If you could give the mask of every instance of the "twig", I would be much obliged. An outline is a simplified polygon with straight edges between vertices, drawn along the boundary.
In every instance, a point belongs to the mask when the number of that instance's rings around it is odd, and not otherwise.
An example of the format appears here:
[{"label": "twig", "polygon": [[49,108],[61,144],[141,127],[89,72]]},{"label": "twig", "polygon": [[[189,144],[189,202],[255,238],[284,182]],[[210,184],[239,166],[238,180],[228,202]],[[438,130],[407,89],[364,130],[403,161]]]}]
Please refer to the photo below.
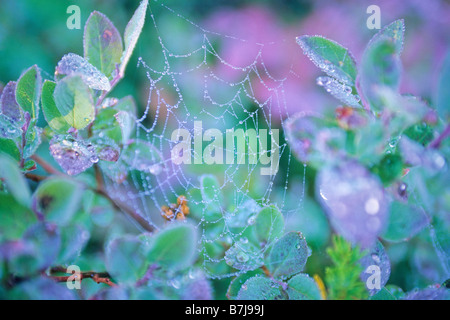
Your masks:
[{"label": "twig", "polygon": [[35,154],[31,156],[31,160],[32,159],[44,169],[47,173],[52,174],[60,175],[63,173],[55,168],[45,160],[39,156]]},{"label": "twig", "polygon": [[438,149],[440,146],[443,140],[447,138],[450,134],[450,124],[447,125],[447,126],[441,134],[429,144],[429,148],[431,148]]},{"label": "twig", "polygon": [[[97,272],[90,271],[86,272],[83,272],[79,273],[79,278],[75,280],[91,279],[97,283],[104,283],[112,287],[117,286],[117,284],[113,283],[110,278],[112,277],[106,272]],[[68,276],[55,276],[49,275],[51,276],[47,276],[55,281],[60,282],[74,281],[73,276],[74,275]],[[53,273],[60,272],[67,273],[65,269],[61,267],[56,267],[51,269],[52,274]]]}]

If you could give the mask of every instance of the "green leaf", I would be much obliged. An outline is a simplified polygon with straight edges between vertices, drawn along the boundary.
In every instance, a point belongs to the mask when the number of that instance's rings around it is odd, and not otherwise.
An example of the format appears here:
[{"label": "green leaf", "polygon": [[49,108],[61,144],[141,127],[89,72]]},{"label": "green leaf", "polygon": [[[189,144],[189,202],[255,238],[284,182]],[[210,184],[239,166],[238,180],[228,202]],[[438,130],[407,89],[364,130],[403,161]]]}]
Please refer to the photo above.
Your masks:
[{"label": "green leaf", "polygon": [[141,241],[138,237],[132,236],[123,236],[112,241],[107,245],[105,262],[107,270],[119,283],[129,284],[134,283],[144,275],[147,267],[143,246]]},{"label": "green leaf", "polygon": [[69,224],[73,216],[79,208],[81,200],[82,192],[81,186],[76,182],[68,179],[60,178],[50,178],[40,184],[33,195],[33,202],[34,210],[40,214],[44,215],[45,219],[53,222],[59,226],[64,226]]},{"label": "green leaf", "polygon": [[185,268],[191,265],[195,261],[197,250],[197,234],[195,228],[187,224],[174,224],[155,234],[151,239],[151,241],[147,255],[148,261],[155,263],[169,270],[177,270]]},{"label": "green leaf", "polygon": [[66,133],[70,129],[70,125],[68,123],[61,114],[61,113],[57,107],[54,98],[54,92],[56,87],[56,83],[48,80],[45,80],[42,89],[41,103],[44,116],[47,122],[52,129],[58,133]]},{"label": "green leaf", "polygon": [[320,291],[315,280],[306,274],[298,274],[290,279],[288,282],[288,287],[287,291],[290,300],[321,300],[321,296]]},{"label": "green leaf", "polygon": [[302,271],[306,263],[308,256],[308,247],[305,239],[301,232],[291,232],[286,234],[274,243],[268,258],[267,266],[274,277],[289,277]]},{"label": "green leaf", "polygon": [[57,83],[54,92],[54,97],[56,105],[61,115],[70,126],[79,130],[84,128],[94,120],[95,116],[95,109],[92,95],[92,91],[83,81],[79,75],[69,75]]},{"label": "green leaf", "polygon": [[348,85],[354,85],[357,73],[356,63],[350,51],[334,41],[320,36],[309,36],[305,35],[297,38],[296,40],[303,50],[304,54],[308,56],[315,65],[330,76]]},{"label": "green leaf", "polygon": [[94,135],[103,137],[105,136],[113,140],[115,143],[120,144],[122,143],[122,131],[119,123],[115,117],[118,111],[112,108],[106,108],[104,109],[100,109],[96,116],[92,127],[92,131]]},{"label": "green leaf", "polygon": [[436,109],[439,115],[444,121],[449,122],[450,120],[450,89],[449,91],[450,83],[450,50],[449,50],[444,61],[441,71],[437,86]]},{"label": "green leaf", "polygon": [[281,287],[279,283],[265,277],[260,276],[256,276],[247,280],[241,288],[237,296],[237,300],[279,300],[284,298]]},{"label": "green leaf", "polygon": [[403,19],[399,19],[384,27],[372,37],[367,46],[369,47],[376,43],[380,38],[389,38],[394,43],[395,47],[395,51],[397,55],[400,55],[403,49],[404,39],[405,25]]},{"label": "green leaf", "polygon": [[408,240],[421,231],[425,226],[429,224],[429,220],[423,209],[417,206],[397,201],[393,201],[390,206],[388,226],[382,237],[384,239],[393,242],[399,242]]},{"label": "green leaf", "polygon": [[282,236],[284,228],[284,220],[283,216],[279,210],[274,206],[267,206],[262,209],[257,215],[255,219],[254,226],[254,234],[256,238],[260,245],[264,246],[271,243],[273,241]]},{"label": "green leaf", "polygon": [[374,295],[370,297],[370,300],[397,300],[397,298],[384,287]]},{"label": "green leaf", "polygon": [[25,112],[29,112],[32,120],[37,119],[39,112],[39,105],[41,85],[41,75],[36,64],[25,71],[20,77],[17,83],[16,90],[16,98],[17,102],[20,106]]},{"label": "green leaf", "polygon": [[122,39],[114,24],[103,14],[97,11],[93,11],[89,17],[86,23],[84,31],[84,56],[88,61],[105,75],[110,78],[116,67],[116,64],[120,64],[120,62],[123,50]]},{"label": "green leaf", "polygon": [[11,240],[20,238],[28,227],[36,221],[36,217],[30,209],[26,206],[24,206],[17,202],[11,194],[0,193],[0,234],[2,235],[0,238],[9,239]]},{"label": "green leaf", "polygon": [[19,168],[17,164],[14,160],[9,157],[4,155],[0,155],[0,177],[5,183],[9,191],[14,197],[18,202],[24,206],[29,206],[31,197],[30,191],[28,185]]},{"label": "green leaf", "polygon": [[379,96],[380,95],[379,91],[385,87],[390,88],[393,92],[397,92],[399,88],[401,75],[401,63],[400,58],[397,52],[396,43],[387,37],[381,37],[365,49],[359,70],[359,74],[362,92],[369,102],[374,111],[381,111],[383,104]]},{"label": "green leaf", "polygon": [[148,0],[142,1],[130,20],[127,25],[124,34],[125,50],[123,53],[121,58],[120,73],[123,77],[128,62],[132,54],[138,40],[144,24],[148,4]]},{"label": "green leaf", "polygon": [[23,282],[14,287],[9,294],[9,299],[14,300],[76,300],[74,290],[69,290],[64,284],[60,284],[49,278],[43,277],[36,277]]},{"label": "green leaf", "polygon": [[17,146],[15,142],[13,140],[9,139],[0,138],[0,153],[3,153],[8,155],[17,161],[20,161],[20,151]]}]

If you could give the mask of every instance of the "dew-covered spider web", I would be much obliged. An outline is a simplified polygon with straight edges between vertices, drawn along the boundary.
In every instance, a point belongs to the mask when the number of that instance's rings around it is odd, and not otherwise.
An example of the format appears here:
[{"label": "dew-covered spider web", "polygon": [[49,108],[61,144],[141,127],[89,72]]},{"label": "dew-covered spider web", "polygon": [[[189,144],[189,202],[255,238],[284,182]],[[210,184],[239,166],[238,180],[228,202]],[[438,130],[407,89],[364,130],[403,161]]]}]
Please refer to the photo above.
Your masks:
[{"label": "dew-covered spider web", "polygon": [[[162,215],[181,195],[186,197],[189,209],[186,221],[195,225],[200,236],[200,247],[205,272],[212,278],[230,277],[247,270],[243,267],[232,272],[221,272],[220,265],[227,263],[225,255],[215,255],[214,250],[204,250],[206,245],[221,242],[231,247],[234,243],[246,243],[245,232],[257,212],[264,206],[275,205],[282,213],[286,221],[295,213],[301,211],[305,193],[305,173],[308,168],[295,160],[289,149],[283,134],[283,123],[289,116],[286,98],[286,81],[291,77],[299,77],[292,67],[282,76],[273,76],[265,64],[265,55],[273,49],[274,43],[256,43],[234,36],[207,30],[160,2],[153,1],[150,5],[141,41],[152,41],[152,53],[139,52],[138,72],[145,72],[149,82],[147,104],[135,121],[136,135],[135,141],[144,142],[126,151],[133,160],[124,162],[125,153],[116,165],[103,166],[108,192],[148,221],[154,228],[159,229],[169,223]],[[172,151],[181,140],[173,141],[173,136],[179,137],[182,132],[190,132],[190,163],[176,164],[172,158]],[[244,131],[247,144],[244,153],[239,153],[237,147],[227,150],[226,132],[231,129],[235,133]],[[216,148],[212,154],[219,157],[216,152],[222,152],[223,164],[208,164],[203,155],[211,142],[222,140],[222,149]],[[232,43],[251,56],[250,63],[239,63],[239,57],[234,57],[232,53],[223,54],[225,42]],[[199,139],[208,129],[215,129],[216,134],[203,141],[201,148],[196,148]],[[254,129],[258,143],[256,149],[250,147],[249,134]],[[288,206],[286,200],[288,192],[296,195],[295,206]],[[262,251],[251,252],[255,260],[264,255]],[[299,173],[295,182],[290,179],[293,170]],[[234,161],[230,164],[226,156],[231,151]],[[278,41],[296,41],[287,37]],[[275,164],[268,161],[271,155]],[[176,21],[175,26],[166,21]],[[222,137],[217,137],[217,132],[222,133]],[[176,211],[172,219],[177,219]]]}]

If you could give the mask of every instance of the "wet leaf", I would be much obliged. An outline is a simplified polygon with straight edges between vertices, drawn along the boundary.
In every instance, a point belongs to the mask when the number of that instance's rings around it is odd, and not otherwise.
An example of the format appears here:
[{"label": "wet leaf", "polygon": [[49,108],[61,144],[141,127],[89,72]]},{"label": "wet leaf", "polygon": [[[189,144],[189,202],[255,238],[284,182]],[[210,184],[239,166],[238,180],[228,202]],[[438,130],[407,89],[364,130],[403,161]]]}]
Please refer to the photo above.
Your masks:
[{"label": "wet leaf", "polygon": [[356,75],[356,62],[349,50],[332,40],[330,40],[320,36],[305,36],[297,37],[296,41],[301,47],[303,51],[315,65],[330,76],[348,85],[352,85],[355,83]]},{"label": "wet leaf", "polygon": [[288,281],[288,286],[287,291],[290,300],[321,300],[321,296],[320,291],[314,279],[310,277],[306,274],[298,274],[293,277]]},{"label": "wet leaf", "polygon": [[367,46],[368,48],[375,44],[380,38],[388,38],[394,43],[395,47],[395,51],[397,55],[400,55],[403,49],[404,40],[405,24],[403,19],[399,19],[382,28],[379,32],[372,37]]},{"label": "wet leaf", "polygon": [[128,145],[124,149],[122,157],[123,161],[133,168],[140,171],[144,171],[154,175],[157,175],[161,173],[163,169],[163,160],[159,150],[151,144],[143,140],[136,139],[134,140],[130,140]]},{"label": "wet leaf", "polygon": [[125,49],[122,55],[121,59],[120,74],[124,74],[126,67],[131,56],[133,52],[145,22],[145,18],[148,4],[148,0],[142,1],[125,28],[124,39],[125,45]]},{"label": "wet leaf", "polygon": [[237,296],[237,300],[279,300],[284,298],[280,284],[270,279],[260,276],[255,276],[255,277],[248,279],[241,288]]},{"label": "wet leaf", "polygon": [[249,271],[254,270],[262,266],[264,262],[263,259],[263,252],[253,244],[249,242],[247,238],[240,238],[240,240],[235,242],[225,253],[225,262],[230,266],[236,269],[240,270]]},{"label": "wet leaf", "polygon": [[237,296],[243,284],[249,279],[258,275],[258,276],[262,276],[264,274],[262,270],[261,269],[257,269],[255,270],[246,272],[237,276],[231,281],[227,291],[226,295],[229,300],[233,300],[237,299]]},{"label": "wet leaf", "polygon": [[98,157],[95,152],[95,146],[88,142],[81,140],[77,140],[70,136],[54,136],[50,142],[50,153],[63,170],[69,175],[76,175],[90,168],[94,163],[98,162]]},{"label": "wet leaf", "polygon": [[59,62],[56,68],[56,73],[64,75],[70,75],[75,73],[80,75],[85,83],[92,89],[108,91],[111,90],[111,86],[107,77],[95,67],[82,57],[73,53],[70,53],[63,56]]},{"label": "wet leaf", "polygon": [[358,95],[353,93],[353,88],[350,86],[342,83],[330,77],[322,76],[316,79],[316,83],[320,86],[324,87],[326,91],[346,105],[358,108],[362,107],[359,103],[361,99]]},{"label": "wet leaf", "polygon": [[268,206],[261,209],[255,218],[254,227],[253,231],[256,238],[260,245],[264,246],[272,242],[282,236],[284,229],[284,218],[279,209],[274,206]]},{"label": "wet leaf", "polygon": [[57,263],[61,265],[70,265],[80,256],[81,252],[86,245],[89,239],[90,235],[88,231],[82,227],[77,225],[70,225],[65,227],[61,228],[61,249],[57,259]]},{"label": "wet leaf", "polygon": [[115,70],[116,64],[120,64],[120,62],[123,50],[122,39],[114,24],[103,14],[97,11],[93,11],[89,17],[85,25],[84,34],[84,58],[88,60],[88,62],[97,68],[102,73],[108,77],[110,77]]},{"label": "wet leaf", "polygon": [[22,134],[22,130],[17,122],[10,118],[2,114],[0,114],[0,138],[7,139],[14,139],[20,137]]},{"label": "wet leaf", "polygon": [[308,247],[305,239],[301,232],[289,232],[274,243],[267,260],[267,266],[274,277],[289,277],[302,271],[306,263],[308,256]]},{"label": "wet leaf", "polygon": [[0,114],[3,114],[11,119],[16,122],[22,122],[22,111],[18,104],[16,100],[16,88],[17,82],[13,81],[9,81],[3,89],[0,100]]}]

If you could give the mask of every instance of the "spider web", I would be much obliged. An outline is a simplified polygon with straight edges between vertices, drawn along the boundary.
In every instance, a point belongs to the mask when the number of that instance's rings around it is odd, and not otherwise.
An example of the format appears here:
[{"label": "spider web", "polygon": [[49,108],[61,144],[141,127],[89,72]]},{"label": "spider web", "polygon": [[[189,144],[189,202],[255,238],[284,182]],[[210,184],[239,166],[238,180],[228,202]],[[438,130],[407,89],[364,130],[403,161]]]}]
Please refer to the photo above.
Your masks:
[{"label": "spider web", "polygon": [[[161,217],[161,208],[175,202],[180,195],[186,196],[191,212],[187,220],[195,223],[200,235],[200,253],[203,257],[204,270],[210,278],[230,277],[239,274],[242,270],[230,273],[218,273],[208,266],[224,263],[226,258],[212,256],[202,249],[205,244],[220,240],[232,245],[241,239],[247,227],[237,232],[231,231],[228,217],[232,216],[249,201],[259,207],[275,204],[287,220],[301,209],[304,198],[306,164],[299,170],[303,172],[303,180],[295,184],[288,181],[295,162],[284,138],[282,124],[289,116],[286,99],[286,82],[289,77],[298,77],[291,66],[284,78],[277,78],[271,75],[264,61],[264,54],[275,43],[252,43],[248,40],[207,30],[160,2],[153,1],[145,25],[151,26],[154,45],[160,48],[158,56],[137,59],[139,70],[144,70],[149,81],[148,98],[144,112],[135,120],[136,138],[145,141],[152,150],[150,159],[146,159],[142,170],[121,167],[127,171],[127,179],[119,183],[110,179],[105,180],[109,193],[115,195],[118,200],[125,203],[158,230],[168,223]],[[216,128],[225,134],[226,129],[244,129],[267,130],[269,150],[271,139],[272,129],[279,129],[278,158],[279,170],[273,175],[260,175],[260,168],[268,166],[260,163],[250,164],[249,155],[255,156],[253,149],[245,152],[245,164],[200,164],[174,164],[171,158],[171,150],[178,142],[172,141],[172,133],[178,129],[186,129],[194,139],[195,133],[194,126],[195,121],[202,121],[203,129]],[[203,173],[215,176],[219,182],[220,193],[213,200],[221,210],[221,216],[216,220],[205,219],[205,202],[193,196],[203,191],[199,178]],[[235,65],[222,56],[217,44],[224,40],[254,49],[254,60],[245,65]],[[158,14],[170,15],[185,28],[189,29],[190,39],[170,40],[174,36],[166,24],[160,25],[159,15],[153,13],[158,5]],[[294,207],[288,207],[286,198],[288,190],[296,193],[299,198]],[[255,93],[255,82],[267,92],[263,100]],[[211,223],[219,229],[214,235],[208,234],[205,230]],[[265,151],[259,148],[257,152],[258,160]],[[196,155],[192,138],[192,161]],[[148,42],[145,29],[142,36]],[[202,213],[197,210],[203,207]],[[135,160],[140,161],[137,154]]]}]

